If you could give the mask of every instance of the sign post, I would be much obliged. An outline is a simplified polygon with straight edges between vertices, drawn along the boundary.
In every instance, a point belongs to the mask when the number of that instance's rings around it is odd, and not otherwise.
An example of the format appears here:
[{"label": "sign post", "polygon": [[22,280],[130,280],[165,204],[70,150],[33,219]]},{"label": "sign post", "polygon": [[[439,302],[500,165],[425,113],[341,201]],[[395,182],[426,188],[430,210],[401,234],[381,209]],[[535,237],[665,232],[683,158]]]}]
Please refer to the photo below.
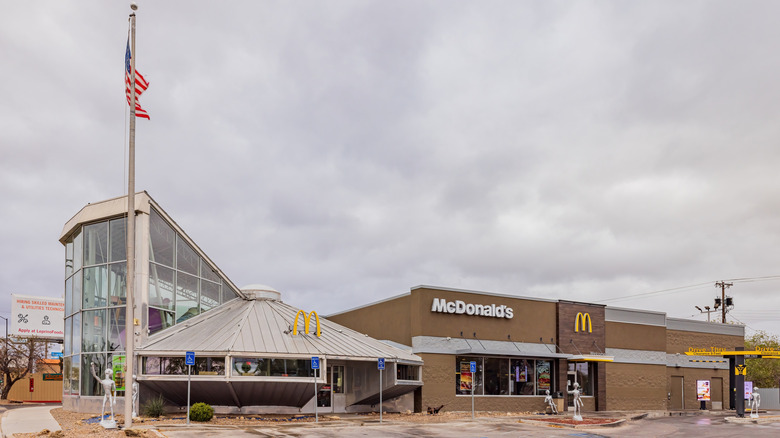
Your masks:
[{"label": "sign post", "polygon": [[188,373],[187,396],[187,419],[186,423],[189,427],[190,423],[190,394],[191,372],[191,368],[195,363],[195,351],[187,351],[185,354],[185,363],[188,367]]},{"label": "sign post", "polygon": [[474,394],[474,388],[476,380],[476,361],[471,361],[470,364],[471,380],[472,380],[471,384],[472,400],[472,419],[476,418],[475,417]]},{"label": "sign post", "polygon": [[382,372],[385,368],[385,358],[378,358],[377,364],[379,372],[379,401],[380,419],[380,423],[382,423],[382,417],[383,413],[382,404],[382,391],[383,387],[382,376]]},{"label": "sign post", "polygon": [[314,402],[315,420],[318,424],[318,415],[317,408],[318,402],[317,397],[318,393],[317,388],[317,375],[320,368],[320,357],[311,357],[311,367],[313,371],[314,377]]}]

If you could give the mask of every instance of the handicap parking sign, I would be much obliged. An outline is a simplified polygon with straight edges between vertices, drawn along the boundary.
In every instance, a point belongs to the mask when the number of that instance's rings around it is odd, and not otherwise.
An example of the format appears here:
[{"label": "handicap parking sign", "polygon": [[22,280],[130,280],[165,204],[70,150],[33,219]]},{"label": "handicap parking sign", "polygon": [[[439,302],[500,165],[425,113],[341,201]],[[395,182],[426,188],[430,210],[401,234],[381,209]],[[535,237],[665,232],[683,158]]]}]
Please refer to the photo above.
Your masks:
[{"label": "handicap parking sign", "polygon": [[185,355],[185,365],[192,366],[196,365],[195,364],[195,352],[193,351],[187,351]]},{"label": "handicap parking sign", "polygon": [[476,371],[476,363],[475,361],[471,361],[470,364],[470,372],[475,373]]},{"label": "handicap parking sign", "polygon": [[378,370],[384,370],[385,368],[385,358],[378,358]]},{"label": "handicap parking sign", "polygon": [[311,360],[311,368],[315,370],[320,369],[320,358],[318,357],[312,357]]}]

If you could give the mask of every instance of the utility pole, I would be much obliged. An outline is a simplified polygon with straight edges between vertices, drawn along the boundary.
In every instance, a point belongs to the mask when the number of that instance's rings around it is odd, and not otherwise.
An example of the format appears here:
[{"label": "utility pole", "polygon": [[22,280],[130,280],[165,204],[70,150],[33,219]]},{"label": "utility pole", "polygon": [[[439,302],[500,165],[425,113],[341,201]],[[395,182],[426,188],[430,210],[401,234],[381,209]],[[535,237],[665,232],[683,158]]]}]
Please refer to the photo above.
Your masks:
[{"label": "utility pole", "polygon": [[730,288],[734,283],[727,283],[723,281],[715,282],[715,287],[720,287],[722,294],[721,299],[719,304],[717,298],[715,301],[715,306],[716,310],[720,304],[722,315],[722,323],[726,323],[727,302],[725,292],[726,288]]}]

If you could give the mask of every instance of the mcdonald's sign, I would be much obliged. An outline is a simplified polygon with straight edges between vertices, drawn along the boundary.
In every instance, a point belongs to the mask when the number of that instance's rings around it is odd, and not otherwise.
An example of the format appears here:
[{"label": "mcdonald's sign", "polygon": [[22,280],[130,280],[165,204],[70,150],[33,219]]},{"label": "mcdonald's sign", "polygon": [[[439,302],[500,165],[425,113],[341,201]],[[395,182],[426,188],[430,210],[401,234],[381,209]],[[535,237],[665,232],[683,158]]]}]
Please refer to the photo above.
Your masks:
[{"label": "mcdonald's sign", "polygon": [[589,313],[584,313],[580,312],[576,315],[575,322],[575,326],[574,328],[575,332],[579,332],[581,326],[582,331],[584,332],[586,328],[586,322],[587,324],[587,331],[592,334],[592,322]]},{"label": "mcdonald's sign", "polygon": [[316,336],[320,337],[321,335],[319,318],[316,312],[312,310],[307,316],[304,310],[299,310],[296,314],[293,325],[293,329],[292,334],[297,336],[298,321],[298,317],[303,314],[304,320],[304,333],[309,335],[310,329],[310,324],[312,315],[314,316],[316,324]]}]

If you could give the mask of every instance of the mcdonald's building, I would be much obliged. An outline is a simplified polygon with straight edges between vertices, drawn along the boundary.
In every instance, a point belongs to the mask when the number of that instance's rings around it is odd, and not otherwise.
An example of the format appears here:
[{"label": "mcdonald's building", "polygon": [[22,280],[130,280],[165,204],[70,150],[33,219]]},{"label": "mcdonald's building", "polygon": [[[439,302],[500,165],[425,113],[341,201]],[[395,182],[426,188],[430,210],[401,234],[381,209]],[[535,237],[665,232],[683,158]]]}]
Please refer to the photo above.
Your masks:
[{"label": "mcdonald's building", "polygon": [[[621,410],[676,410],[701,408],[697,396],[697,380],[710,381],[712,390],[706,409],[729,409],[733,402],[729,400],[730,377],[728,360],[684,355],[692,349],[744,346],[744,327],[673,318],[660,312],[612,307],[597,304],[425,286],[417,286],[404,294],[329,316],[330,320],[377,338],[408,346],[423,360],[422,385],[415,392],[415,410],[444,405],[448,410],[470,410],[474,392],[475,409],[486,411],[542,411],[547,390],[556,398],[560,408],[569,410],[572,402],[568,392],[576,381],[583,395],[584,411]],[[476,361],[476,372],[471,372],[470,363]]]},{"label": "mcdonald's building", "polygon": [[[236,286],[218,266],[145,191],[135,196],[136,257],[132,316],[128,316],[127,247],[126,243],[127,197],[120,197],[87,205],[65,224],[60,240],[65,250],[65,274],[64,278],[65,322],[63,353],[63,408],[81,412],[100,412],[104,391],[97,378],[110,368],[117,388],[117,412],[123,412],[125,402],[135,402],[135,412],[147,401],[161,396],[171,412],[187,408],[188,380],[192,402],[207,402],[223,413],[312,413],[377,411],[381,391],[385,410],[404,411],[413,408],[413,394],[421,385],[422,359],[405,346],[381,341],[321,317],[315,309],[295,307],[282,301],[281,293],[265,285]],[[132,338],[134,354],[127,358],[126,339]],[[133,335],[128,337],[125,330],[127,318],[132,318]],[[195,354],[194,366],[187,366],[185,358],[189,351]],[[381,379],[376,365],[379,358],[386,359]],[[134,375],[126,374],[128,360],[133,362]],[[137,383],[139,397],[133,398],[132,387]]]}]

